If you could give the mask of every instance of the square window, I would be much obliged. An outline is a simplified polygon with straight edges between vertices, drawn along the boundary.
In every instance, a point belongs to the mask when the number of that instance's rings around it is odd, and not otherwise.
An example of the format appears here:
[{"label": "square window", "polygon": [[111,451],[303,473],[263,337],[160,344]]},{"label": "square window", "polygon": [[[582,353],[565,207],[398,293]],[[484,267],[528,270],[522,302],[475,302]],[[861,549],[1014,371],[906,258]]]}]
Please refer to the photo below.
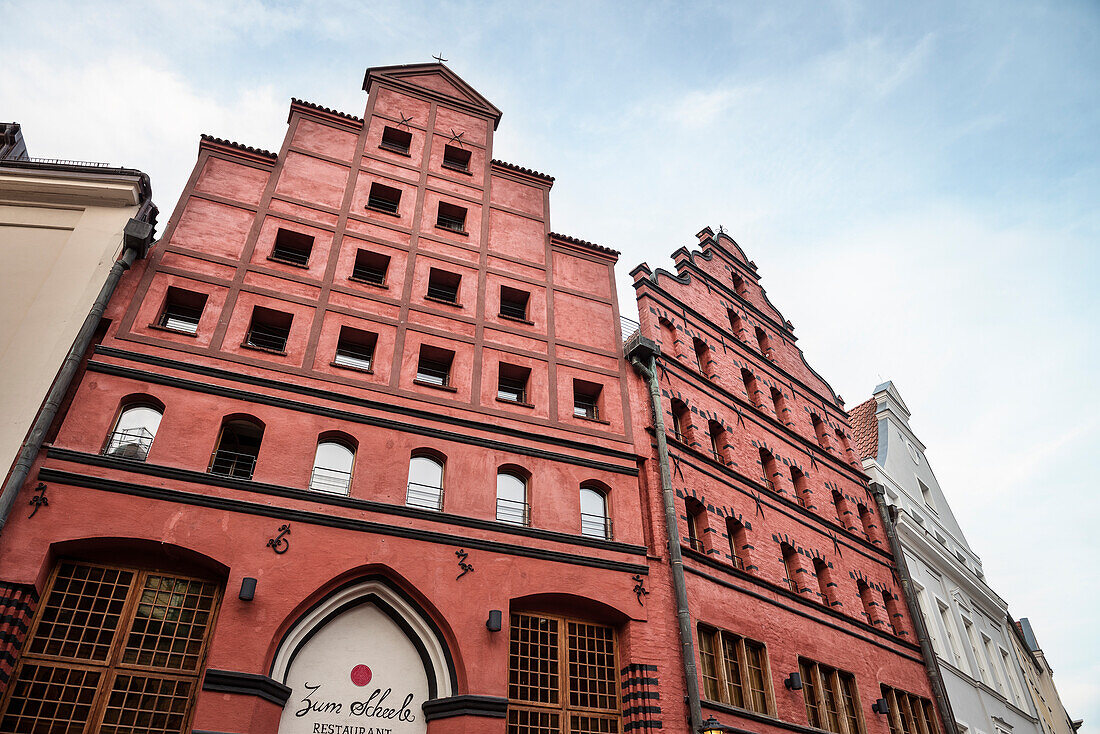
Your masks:
[{"label": "square window", "polygon": [[303,267],[307,266],[314,242],[314,237],[309,235],[285,229],[279,227],[275,240],[270,259]]},{"label": "square window", "polygon": [[416,377],[416,381],[420,383],[438,387],[449,387],[451,369],[455,352],[428,345],[422,345],[420,349]]},{"label": "square window", "polygon": [[433,300],[451,304],[457,304],[461,275],[437,269],[431,267],[427,291],[427,298]]},{"label": "square window", "polygon": [[574,409],[573,413],[575,417],[584,418],[592,420],[600,420],[599,402],[602,390],[602,385],[574,378],[573,382],[574,398]]},{"label": "square window", "polygon": [[391,214],[397,214],[401,197],[401,190],[375,182],[371,186],[368,201],[367,208]]},{"label": "square window", "polygon": [[207,294],[193,292],[174,287],[168,287],[165,304],[157,325],[163,328],[179,332],[193,335],[197,333],[198,327],[207,299]]},{"label": "square window", "polygon": [[387,126],[384,128],[379,148],[404,155],[409,155],[409,152],[412,139],[412,134],[408,131],[403,131],[393,127]]},{"label": "square window", "polygon": [[527,315],[528,303],[530,294],[528,292],[502,285],[500,297],[500,316],[512,319],[527,321]]},{"label": "square window", "polygon": [[503,401],[522,404],[529,404],[527,387],[530,375],[530,368],[500,363],[499,365],[497,398]]},{"label": "square window", "polygon": [[365,371],[371,371],[373,362],[373,355],[377,339],[377,334],[360,330],[349,326],[342,326],[333,361],[333,365]]},{"label": "square window", "polygon": [[450,145],[446,145],[444,149],[443,163],[443,167],[449,168],[465,172],[469,172],[469,165],[471,157],[471,152],[458,147]]},{"label": "square window", "polygon": [[438,208],[436,227],[446,229],[455,232],[465,234],[465,222],[467,213],[467,209],[441,201]]},{"label": "square window", "polygon": [[390,256],[360,249],[357,253],[351,278],[379,286],[384,286],[390,262]]},{"label": "square window", "polygon": [[253,310],[252,316],[245,342],[245,346],[281,353],[285,352],[293,317],[289,314],[262,307],[256,306]]}]

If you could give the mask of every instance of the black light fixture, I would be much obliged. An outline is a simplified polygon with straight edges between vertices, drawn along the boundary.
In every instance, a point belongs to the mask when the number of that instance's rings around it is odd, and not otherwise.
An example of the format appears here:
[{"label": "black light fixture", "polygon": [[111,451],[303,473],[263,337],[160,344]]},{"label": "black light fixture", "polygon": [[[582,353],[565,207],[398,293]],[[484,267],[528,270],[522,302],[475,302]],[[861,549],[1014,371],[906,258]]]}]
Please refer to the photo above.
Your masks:
[{"label": "black light fixture", "polygon": [[499,632],[502,628],[502,612],[499,610],[490,610],[488,620],[487,618],[486,625],[487,629],[492,632]]},{"label": "black light fixture", "polygon": [[701,734],[723,734],[729,730],[728,727],[721,724],[711,715],[707,720],[702,723],[700,730]]},{"label": "black light fixture", "polygon": [[241,586],[238,598],[243,601],[251,601],[254,599],[257,583],[257,579],[252,577],[243,577]]},{"label": "black light fixture", "polygon": [[796,691],[798,690],[802,690],[803,684],[800,673],[796,671],[790,674],[784,681],[784,684],[787,689]]},{"label": "black light fixture", "polygon": [[883,698],[879,698],[874,704],[873,702],[871,709],[875,712],[881,714],[889,714],[889,708],[887,700]]}]

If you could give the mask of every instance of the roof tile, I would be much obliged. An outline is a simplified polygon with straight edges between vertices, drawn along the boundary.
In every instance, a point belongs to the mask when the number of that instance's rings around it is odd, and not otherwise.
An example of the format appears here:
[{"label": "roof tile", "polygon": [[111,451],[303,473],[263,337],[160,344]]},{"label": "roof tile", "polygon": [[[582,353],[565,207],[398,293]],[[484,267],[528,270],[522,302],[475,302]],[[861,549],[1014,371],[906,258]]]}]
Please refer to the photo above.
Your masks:
[{"label": "roof tile", "polygon": [[876,419],[877,407],[877,401],[873,397],[854,407],[849,413],[851,426],[857,450],[861,459],[876,458],[878,454],[878,423]]}]

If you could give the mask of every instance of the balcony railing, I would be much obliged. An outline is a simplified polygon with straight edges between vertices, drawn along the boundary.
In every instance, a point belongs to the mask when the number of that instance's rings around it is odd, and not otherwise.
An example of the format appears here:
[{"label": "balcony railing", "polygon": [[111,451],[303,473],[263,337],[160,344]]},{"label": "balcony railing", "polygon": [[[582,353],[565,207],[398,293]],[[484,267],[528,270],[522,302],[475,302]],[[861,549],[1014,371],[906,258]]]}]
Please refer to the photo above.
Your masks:
[{"label": "balcony railing", "polygon": [[703,543],[701,539],[697,537],[689,537],[689,547],[693,550],[701,553],[705,553],[705,548]]},{"label": "balcony railing", "polygon": [[312,472],[309,486],[310,490],[342,495],[348,495],[350,490],[351,472],[319,467],[314,467]]},{"label": "balcony railing", "polygon": [[289,333],[289,328],[269,326],[261,324],[252,324],[247,336],[246,343],[250,346],[281,352],[285,350]]},{"label": "balcony railing", "polygon": [[788,587],[791,591],[795,593],[799,593],[799,589],[795,581],[789,578],[785,579],[785,580]]},{"label": "balcony railing", "polygon": [[109,437],[102,454],[114,457],[140,461],[145,461],[153,440],[154,436],[147,428],[142,427],[115,431]]},{"label": "balcony railing", "polygon": [[772,492],[776,492],[775,483],[771,479],[764,477],[763,482],[767,490]]},{"label": "balcony railing", "polygon": [[527,502],[502,498],[497,498],[496,519],[501,522],[524,526],[529,525],[529,506]]},{"label": "balcony railing", "polygon": [[208,472],[213,474],[251,480],[257,457],[253,454],[231,451],[218,448],[213,454]]},{"label": "balcony railing", "polygon": [[459,233],[464,233],[464,228],[465,222],[464,218],[459,218],[440,214],[437,218],[436,226],[448,230]]},{"label": "balcony railing", "polygon": [[407,488],[406,505],[413,507],[417,507],[437,511],[441,511],[443,506],[443,499],[444,493],[442,487],[409,482]]},{"label": "balcony railing", "polygon": [[429,284],[427,291],[427,296],[433,299],[450,303],[457,303],[458,291],[457,286]]},{"label": "balcony railing", "polygon": [[740,570],[744,570],[744,561],[741,557],[737,555],[733,555],[732,562],[734,567]]},{"label": "balcony railing", "polygon": [[600,515],[584,513],[581,513],[581,534],[586,536],[606,539],[608,540],[612,539],[612,523],[610,519]]}]

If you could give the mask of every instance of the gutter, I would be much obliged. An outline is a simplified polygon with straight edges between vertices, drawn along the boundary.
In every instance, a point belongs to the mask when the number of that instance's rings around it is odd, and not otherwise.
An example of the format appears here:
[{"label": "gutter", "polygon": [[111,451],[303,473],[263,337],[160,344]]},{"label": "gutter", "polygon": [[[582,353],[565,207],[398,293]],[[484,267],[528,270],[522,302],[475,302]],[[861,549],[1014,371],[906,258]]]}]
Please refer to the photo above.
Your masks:
[{"label": "gutter", "polygon": [[123,274],[137,259],[144,258],[152,242],[158,210],[151,200],[151,189],[147,174],[142,173],[140,185],[143,202],[138,211],[124,226],[122,253],[113,265],[97,297],[84,321],[55,378],[0,493],[0,533],[2,533],[14,505],[17,494],[26,481],[32,466],[41,449],[46,436],[57,415],[110,300]]},{"label": "gutter", "polygon": [[[656,374],[656,359],[660,354],[660,346],[638,333],[630,340],[625,351],[627,357],[634,369],[647,383],[656,438],[660,471],[667,546],[675,595],[677,616],[686,689],[690,716],[691,732],[701,732],[703,724],[696,656],[689,612],[683,561],[679,543],[674,534],[676,526],[675,495],[672,486],[670,466],[659,387]],[[958,734],[953,731],[947,734]]]},{"label": "gutter", "polygon": [[897,568],[899,580],[910,616],[913,622],[931,689],[939,711],[942,726],[945,734],[959,734],[955,718],[946,693],[938,659],[930,643],[930,637],[921,611],[918,604],[912,579],[895,526],[894,517],[886,503],[884,486],[876,482],[871,482],[869,486],[883,521],[883,527],[888,537]]}]

